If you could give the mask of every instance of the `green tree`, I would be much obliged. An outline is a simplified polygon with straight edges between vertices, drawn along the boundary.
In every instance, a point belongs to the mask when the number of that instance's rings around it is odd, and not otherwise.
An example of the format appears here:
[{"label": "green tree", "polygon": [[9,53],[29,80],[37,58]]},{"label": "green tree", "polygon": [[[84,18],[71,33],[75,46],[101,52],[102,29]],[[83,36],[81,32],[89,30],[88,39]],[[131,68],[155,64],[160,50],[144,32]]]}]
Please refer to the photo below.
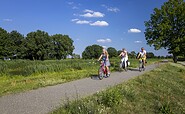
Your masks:
[{"label": "green tree", "polygon": [[116,55],[120,55],[122,51],[123,50],[118,50],[117,52],[118,54]]},{"label": "green tree", "polygon": [[85,49],[82,53],[82,58],[85,59],[96,59],[101,55],[103,47],[95,44],[91,46],[87,46]]},{"label": "green tree", "polygon": [[80,55],[78,54],[73,53],[72,56],[73,59],[80,59]]},{"label": "green tree", "polygon": [[14,57],[15,58],[22,58],[23,53],[26,53],[24,52],[23,52],[23,48],[24,48],[22,44],[24,39],[24,36],[18,32],[17,31],[13,31],[9,33],[10,42],[11,42],[9,46],[9,51]]},{"label": "green tree", "polygon": [[38,30],[35,32],[31,32],[27,34],[26,38],[24,44],[25,42],[26,53],[27,51],[27,57],[32,60],[42,60],[46,59],[43,57],[46,57],[48,55],[51,50],[51,40],[47,32],[41,31],[42,30]]},{"label": "green tree", "polygon": [[155,56],[153,52],[147,52],[146,56],[147,54],[147,58],[154,58]]},{"label": "green tree", "polygon": [[168,49],[169,53],[173,54],[174,63],[175,62],[177,62],[177,56],[180,55],[185,55],[185,2],[182,0],[169,0],[169,1],[164,3],[161,7],[160,9],[156,8],[154,9],[154,13],[152,14],[150,20],[145,22],[146,29],[145,30],[145,35],[147,42],[150,46],[153,45],[157,51],[163,47]]},{"label": "green tree", "polygon": [[136,52],[134,51],[132,51],[128,54],[129,58],[136,58]]},{"label": "green tree", "polygon": [[52,36],[51,35],[52,40],[53,48],[52,52],[49,52],[56,57],[58,59],[65,58],[69,55],[72,55],[72,53],[74,49],[73,41],[68,35],[56,34]]},{"label": "green tree", "polygon": [[0,28],[0,58],[7,57],[11,55],[11,53],[9,53],[9,47],[10,41],[8,32],[2,28]]},{"label": "green tree", "polygon": [[117,57],[118,53],[116,49],[112,47],[109,47],[107,50],[109,54],[109,56],[110,58],[115,57]]}]

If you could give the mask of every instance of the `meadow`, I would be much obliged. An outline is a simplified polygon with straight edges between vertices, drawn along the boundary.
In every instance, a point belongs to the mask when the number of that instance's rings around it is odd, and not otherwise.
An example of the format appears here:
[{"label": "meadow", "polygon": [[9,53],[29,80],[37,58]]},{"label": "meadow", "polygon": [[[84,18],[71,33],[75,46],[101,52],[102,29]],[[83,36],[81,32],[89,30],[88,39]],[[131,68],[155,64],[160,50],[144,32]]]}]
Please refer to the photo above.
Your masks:
[{"label": "meadow", "polygon": [[[87,77],[92,77],[90,76],[96,75],[99,67],[99,62],[96,61],[98,60],[93,60],[73,59],[67,59],[65,60],[56,60],[38,61],[20,60],[4,61],[0,61],[0,96],[6,95],[8,94],[21,92],[29,90],[36,89],[42,87],[60,84],[79,79]],[[113,72],[118,70],[119,68],[119,64],[120,60],[119,58],[115,58],[110,60],[111,62],[111,71]],[[130,67],[134,67],[134,68],[138,66],[138,60],[136,59],[129,59],[130,63],[131,63]],[[151,64],[161,60],[157,59],[148,59],[148,63],[146,64]]]},{"label": "meadow", "polygon": [[157,114],[184,114],[185,112],[185,67],[181,65],[173,63],[164,64],[157,68],[140,76],[136,77],[133,79],[118,85],[110,88],[106,90],[95,94],[86,98],[81,99],[77,99],[74,101],[69,102],[60,108],[50,113],[53,114],[64,114],[62,113],[69,114]]}]

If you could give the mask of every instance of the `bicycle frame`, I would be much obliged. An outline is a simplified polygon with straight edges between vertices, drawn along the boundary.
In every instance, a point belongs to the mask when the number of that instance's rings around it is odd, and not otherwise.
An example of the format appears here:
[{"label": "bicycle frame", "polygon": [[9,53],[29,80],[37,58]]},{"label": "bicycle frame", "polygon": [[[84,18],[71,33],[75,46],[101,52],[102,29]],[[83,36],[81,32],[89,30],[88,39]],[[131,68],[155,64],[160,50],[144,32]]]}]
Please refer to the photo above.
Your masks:
[{"label": "bicycle frame", "polygon": [[101,63],[100,67],[98,71],[98,76],[101,81],[105,75],[106,76],[108,77],[108,72],[104,62],[102,60]]},{"label": "bicycle frame", "polygon": [[145,70],[144,61],[143,60],[139,60],[139,69],[140,73],[143,69],[143,72]]}]

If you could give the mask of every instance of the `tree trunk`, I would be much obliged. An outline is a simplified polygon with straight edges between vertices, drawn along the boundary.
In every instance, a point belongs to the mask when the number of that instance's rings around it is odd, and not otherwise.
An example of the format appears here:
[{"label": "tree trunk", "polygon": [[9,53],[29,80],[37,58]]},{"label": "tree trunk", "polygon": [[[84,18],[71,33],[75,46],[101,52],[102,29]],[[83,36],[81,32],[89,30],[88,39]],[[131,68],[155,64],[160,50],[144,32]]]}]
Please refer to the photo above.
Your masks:
[{"label": "tree trunk", "polygon": [[176,54],[173,54],[173,59],[174,63],[177,63],[177,58]]}]

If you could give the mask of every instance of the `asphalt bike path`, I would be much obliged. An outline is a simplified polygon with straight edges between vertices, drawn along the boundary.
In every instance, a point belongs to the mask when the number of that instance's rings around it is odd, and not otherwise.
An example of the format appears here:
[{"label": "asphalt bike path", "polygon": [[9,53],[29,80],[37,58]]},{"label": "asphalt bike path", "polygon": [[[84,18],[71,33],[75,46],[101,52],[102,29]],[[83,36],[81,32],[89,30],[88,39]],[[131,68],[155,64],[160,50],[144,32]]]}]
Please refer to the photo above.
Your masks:
[{"label": "asphalt bike path", "polygon": [[113,72],[109,78],[103,78],[103,80],[99,80],[97,76],[93,76],[91,77],[78,80],[54,86],[49,86],[44,88],[40,88],[35,90],[31,90],[23,93],[13,94],[0,97],[0,113],[3,114],[45,114],[50,112],[55,109],[61,105],[66,103],[72,100],[79,99],[87,96],[92,95],[97,92],[104,90],[108,87],[110,87],[121,83],[127,80],[143,74],[144,73],[150,71],[155,68],[159,66],[161,64],[153,64],[146,67],[145,71],[139,72],[138,69],[133,69],[129,70],[126,72]]}]

